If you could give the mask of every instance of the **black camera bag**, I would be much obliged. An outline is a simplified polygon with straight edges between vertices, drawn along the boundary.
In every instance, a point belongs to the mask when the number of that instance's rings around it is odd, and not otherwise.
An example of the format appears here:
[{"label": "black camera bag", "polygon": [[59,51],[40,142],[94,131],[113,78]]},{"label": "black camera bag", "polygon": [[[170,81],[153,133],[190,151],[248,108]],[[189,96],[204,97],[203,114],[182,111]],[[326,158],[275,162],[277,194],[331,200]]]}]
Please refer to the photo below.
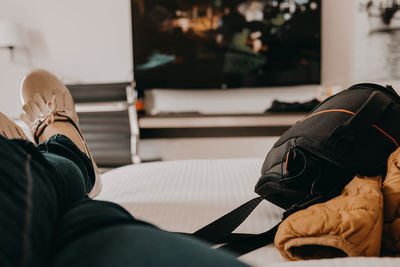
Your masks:
[{"label": "black camera bag", "polygon": [[283,220],[292,213],[318,203],[326,201],[340,194],[344,186],[357,174],[371,176],[385,173],[387,157],[399,146],[400,136],[400,97],[390,85],[385,87],[375,84],[364,83],[355,85],[327,99],[321,103],[307,116],[299,121],[283,134],[268,153],[262,167],[261,175],[255,187],[255,192],[261,196],[253,199],[194,233],[196,237],[218,244],[225,243],[221,247],[235,252],[241,255],[268,244],[272,242],[280,223],[264,233],[258,234],[238,234],[232,233],[248,216],[264,198],[287,211],[283,215]]}]

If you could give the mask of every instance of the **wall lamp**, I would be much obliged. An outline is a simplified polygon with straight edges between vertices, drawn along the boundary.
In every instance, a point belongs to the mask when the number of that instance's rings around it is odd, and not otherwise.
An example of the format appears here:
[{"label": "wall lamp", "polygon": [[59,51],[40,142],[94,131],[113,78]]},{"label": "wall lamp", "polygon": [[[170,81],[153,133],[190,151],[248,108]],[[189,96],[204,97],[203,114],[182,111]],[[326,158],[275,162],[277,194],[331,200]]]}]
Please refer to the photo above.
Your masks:
[{"label": "wall lamp", "polygon": [[4,22],[0,21],[0,49],[9,49],[10,51],[10,58],[12,62],[13,60],[13,53],[15,48],[18,47],[22,47],[26,44],[25,43],[24,29],[18,24],[10,22]]}]

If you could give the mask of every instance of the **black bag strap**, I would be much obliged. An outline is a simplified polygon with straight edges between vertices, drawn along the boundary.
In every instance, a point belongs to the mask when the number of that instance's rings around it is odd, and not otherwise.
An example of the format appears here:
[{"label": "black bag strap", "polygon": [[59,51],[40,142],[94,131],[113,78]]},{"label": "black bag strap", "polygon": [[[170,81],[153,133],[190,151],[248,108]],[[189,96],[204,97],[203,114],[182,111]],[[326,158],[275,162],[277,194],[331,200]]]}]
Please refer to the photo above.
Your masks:
[{"label": "black bag strap", "polygon": [[234,240],[223,245],[217,249],[226,249],[240,256],[272,243],[273,243],[278,228],[282,221],[269,230],[263,233],[249,236]]},{"label": "black bag strap", "polygon": [[259,204],[263,199],[263,197],[256,197],[209,224],[192,234],[191,235],[215,244],[224,244],[217,249],[226,249],[237,254],[237,257],[269,244],[273,242],[277,229],[281,222],[280,222],[268,231],[260,234],[254,234],[232,233],[252,212]]},{"label": "black bag strap", "polygon": [[197,231],[191,235],[215,244],[224,244],[217,249],[226,249],[240,256],[269,244],[273,242],[278,228],[284,219],[294,212],[305,207],[322,201],[321,196],[315,195],[311,195],[300,202],[303,204],[295,205],[285,212],[281,222],[277,224],[268,231],[258,234],[232,233],[252,212],[264,198],[262,197],[257,197],[247,202]]},{"label": "black bag strap", "polygon": [[194,233],[193,232],[193,236],[216,244],[222,243],[224,241],[229,241],[233,232],[251,213],[258,205],[263,199],[262,197],[256,197],[228,213],[216,220],[205,226]]}]

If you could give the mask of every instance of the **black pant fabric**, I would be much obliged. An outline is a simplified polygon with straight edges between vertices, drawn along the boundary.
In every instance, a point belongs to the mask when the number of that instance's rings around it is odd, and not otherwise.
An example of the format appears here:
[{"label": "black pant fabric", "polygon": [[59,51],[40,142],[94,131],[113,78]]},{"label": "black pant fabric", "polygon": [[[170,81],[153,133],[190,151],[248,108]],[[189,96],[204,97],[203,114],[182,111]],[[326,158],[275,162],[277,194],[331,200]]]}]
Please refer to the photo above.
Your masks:
[{"label": "black pant fabric", "polygon": [[238,261],[230,253],[211,249],[209,244],[187,236],[166,232],[152,225],[134,218],[123,207],[111,202],[91,200],[86,195],[94,185],[94,171],[90,159],[66,137],[62,135],[56,135],[35,147],[32,143],[18,139],[9,140],[0,136],[0,265],[4,267],[27,266],[52,266],[56,267],[69,266],[94,266],[98,267],[113,266],[246,266]]}]

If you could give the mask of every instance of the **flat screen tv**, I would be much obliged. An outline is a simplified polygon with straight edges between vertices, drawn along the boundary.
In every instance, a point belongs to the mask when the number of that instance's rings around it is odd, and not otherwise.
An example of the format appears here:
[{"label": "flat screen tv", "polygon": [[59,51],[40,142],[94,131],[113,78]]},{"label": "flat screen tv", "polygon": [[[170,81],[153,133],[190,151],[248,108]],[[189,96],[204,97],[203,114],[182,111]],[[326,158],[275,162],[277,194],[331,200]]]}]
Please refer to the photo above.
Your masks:
[{"label": "flat screen tv", "polygon": [[320,84],[321,68],[321,0],[132,0],[133,45],[134,63],[134,76],[139,90],[154,88],[184,89],[201,88],[270,87],[305,84]]}]

